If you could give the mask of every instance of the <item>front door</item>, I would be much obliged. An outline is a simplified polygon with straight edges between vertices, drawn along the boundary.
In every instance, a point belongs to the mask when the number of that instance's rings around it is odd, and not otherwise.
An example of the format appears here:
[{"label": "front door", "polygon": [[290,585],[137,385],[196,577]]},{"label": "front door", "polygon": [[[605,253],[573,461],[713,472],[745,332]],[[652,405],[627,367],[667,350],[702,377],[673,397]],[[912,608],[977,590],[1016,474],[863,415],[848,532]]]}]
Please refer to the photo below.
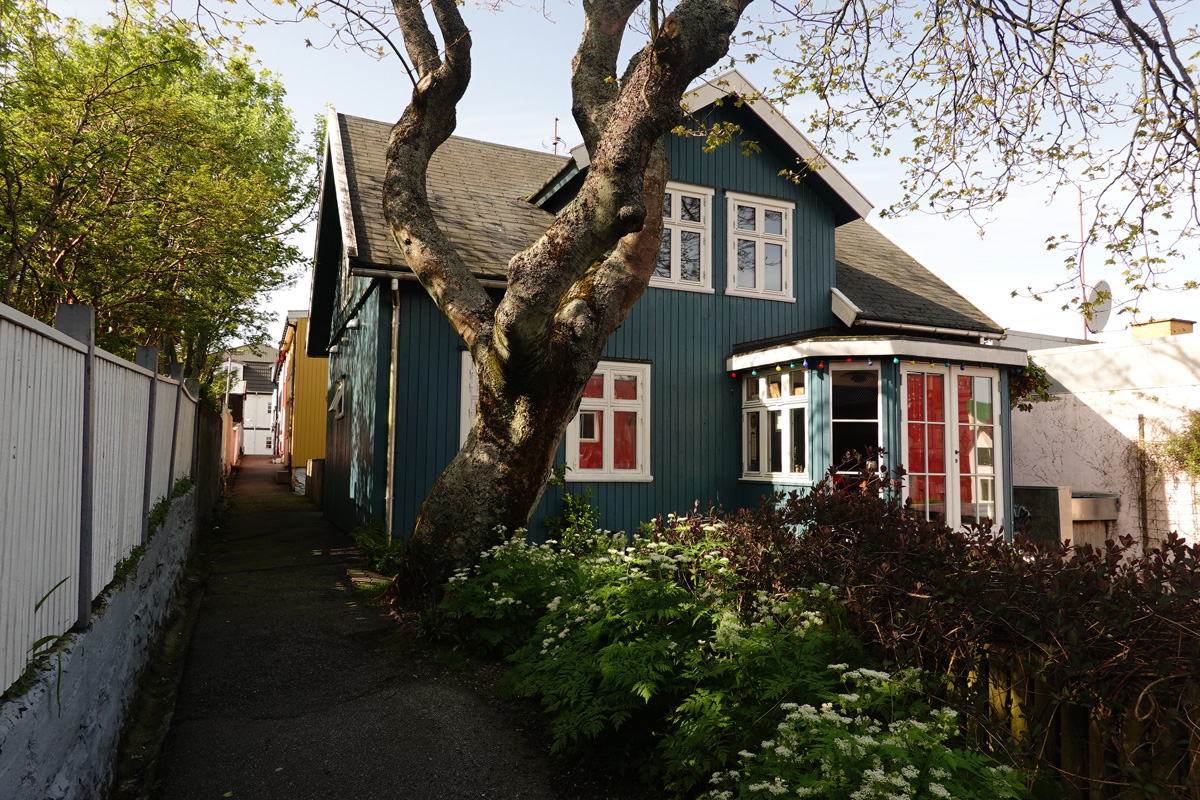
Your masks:
[{"label": "front door", "polygon": [[999,374],[998,370],[953,368],[909,363],[902,368],[903,390],[905,494],[927,519],[939,519],[955,529],[987,519],[999,523],[1004,515],[998,500],[1002,464],[999,446]]}]

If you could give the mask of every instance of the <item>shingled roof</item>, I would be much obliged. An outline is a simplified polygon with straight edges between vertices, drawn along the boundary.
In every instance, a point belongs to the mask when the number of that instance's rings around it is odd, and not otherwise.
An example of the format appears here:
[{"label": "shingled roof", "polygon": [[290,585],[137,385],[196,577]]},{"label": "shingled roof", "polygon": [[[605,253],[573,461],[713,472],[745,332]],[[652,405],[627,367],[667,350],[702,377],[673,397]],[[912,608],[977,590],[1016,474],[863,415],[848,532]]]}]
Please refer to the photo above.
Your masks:
[{"label": "shingled roof", "polygon": [[868,223],[860,219],[841,226],[836,231],[836,287],[861,310],[860,318],[878,321],[1002,334],[1003,328]]},{"label": "shingled roof", "polygon": [[[472,271],[483,276],[504,276],[510,257],[532,244],[550,225],[555,216],[528,203],[524,198],[558,171],[569,159],[565,157],[453,136],[436,151],[428,169],[427,188],[432,208],[442,229]],[[356,265],[378,268],[408,269],[403,254],[393,241],[382,214],[382,184],[385,172],[385,154],[392,125],[351,115],[337,115],[341,134],[357,244]]]}]

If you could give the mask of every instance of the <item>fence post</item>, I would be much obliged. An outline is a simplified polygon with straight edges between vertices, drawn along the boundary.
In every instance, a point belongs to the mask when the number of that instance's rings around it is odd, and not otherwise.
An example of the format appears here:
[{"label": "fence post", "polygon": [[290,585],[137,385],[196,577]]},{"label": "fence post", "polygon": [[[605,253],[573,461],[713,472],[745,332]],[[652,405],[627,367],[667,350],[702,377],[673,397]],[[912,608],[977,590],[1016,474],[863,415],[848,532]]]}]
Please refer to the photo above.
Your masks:
[{"label": "fence post", "polygon": [[156,406],[158,382],[157,369],[159,351],[157,347],[136,346],[135,364],[151,371],[148,402],[148,418],[146,438],[141,541],[142,545],[147,544],[149,537],[149,516],[152,503],[151,491],[152,487]]},{"label": "fence post", "polygon": [[172,498],[175,478],[175,460],[179,430],[180,412],[182,402],[183,382],[183,364],[173,364],[170,368],[170,377],[178,381],[175,396],[174,421],[172,427],[172,436],[167,487],[167,494],[168,502]]},{"label": "fence post", "polygon": [[83,378],[84,390],[81,451],[82,465],[77,616],[73,630],[83,630],[89,625],[92,594],[93,519],[93,449],[94,445],[93,408],[93,371],[95,355],[95,308],[87,305],[58,304],[55,317],[55,328],[87,346]]}]

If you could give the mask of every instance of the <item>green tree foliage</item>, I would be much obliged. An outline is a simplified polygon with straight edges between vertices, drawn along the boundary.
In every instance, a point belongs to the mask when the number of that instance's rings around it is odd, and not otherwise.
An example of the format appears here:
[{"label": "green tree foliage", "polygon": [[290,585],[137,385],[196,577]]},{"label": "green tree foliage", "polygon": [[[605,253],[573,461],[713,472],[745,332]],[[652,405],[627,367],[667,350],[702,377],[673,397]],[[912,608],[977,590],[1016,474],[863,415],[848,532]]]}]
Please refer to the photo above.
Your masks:
[{"label": "green tree foliage", "polygon": [[124,10],[105,26],[89,27],[51,15],[39,2],[0,0],[0,253],[4,268],[1,300],[49,323],[59,302],[87,303],[97,307],[99,345],[126,356],[136,344],[161,344],[169,360],[185,363],[187,375],[200,375],[207,355],[235,335],[248,339],[264,333],[266,320],[255,309],[265,293],[285,285],[300,253],[284,239],[300,225],[314,198],[313,157],[301,144],[280,84],[233,54],[217,55],[190,37],[183,22]]}]

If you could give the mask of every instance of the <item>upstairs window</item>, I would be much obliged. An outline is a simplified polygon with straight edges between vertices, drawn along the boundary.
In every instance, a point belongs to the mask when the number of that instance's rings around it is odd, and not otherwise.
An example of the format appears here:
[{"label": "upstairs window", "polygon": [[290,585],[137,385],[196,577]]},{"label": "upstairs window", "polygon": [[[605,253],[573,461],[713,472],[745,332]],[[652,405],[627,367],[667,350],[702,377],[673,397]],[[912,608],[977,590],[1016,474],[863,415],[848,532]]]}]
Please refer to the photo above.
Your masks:
[{"label": "upstairs window", "polygon": [[727,192],[727,294],[777,300],[792,301],[792,219],[794,204],[784,201]]},{"label": "upstairs window", "polygon": [[577,415],[567,428],[567,463],[570,468],[565,478],[569,481],[651,481],[649,462],[649,399],[650,365],[616,362],[600,362],[584,390]]},{"label": "upstairs window", "polygon": [[654,287],[712,292],[710,228],[712,189],[668,182],[664,196],[663,217],[664,227],[655,269],[649,284]]}]

